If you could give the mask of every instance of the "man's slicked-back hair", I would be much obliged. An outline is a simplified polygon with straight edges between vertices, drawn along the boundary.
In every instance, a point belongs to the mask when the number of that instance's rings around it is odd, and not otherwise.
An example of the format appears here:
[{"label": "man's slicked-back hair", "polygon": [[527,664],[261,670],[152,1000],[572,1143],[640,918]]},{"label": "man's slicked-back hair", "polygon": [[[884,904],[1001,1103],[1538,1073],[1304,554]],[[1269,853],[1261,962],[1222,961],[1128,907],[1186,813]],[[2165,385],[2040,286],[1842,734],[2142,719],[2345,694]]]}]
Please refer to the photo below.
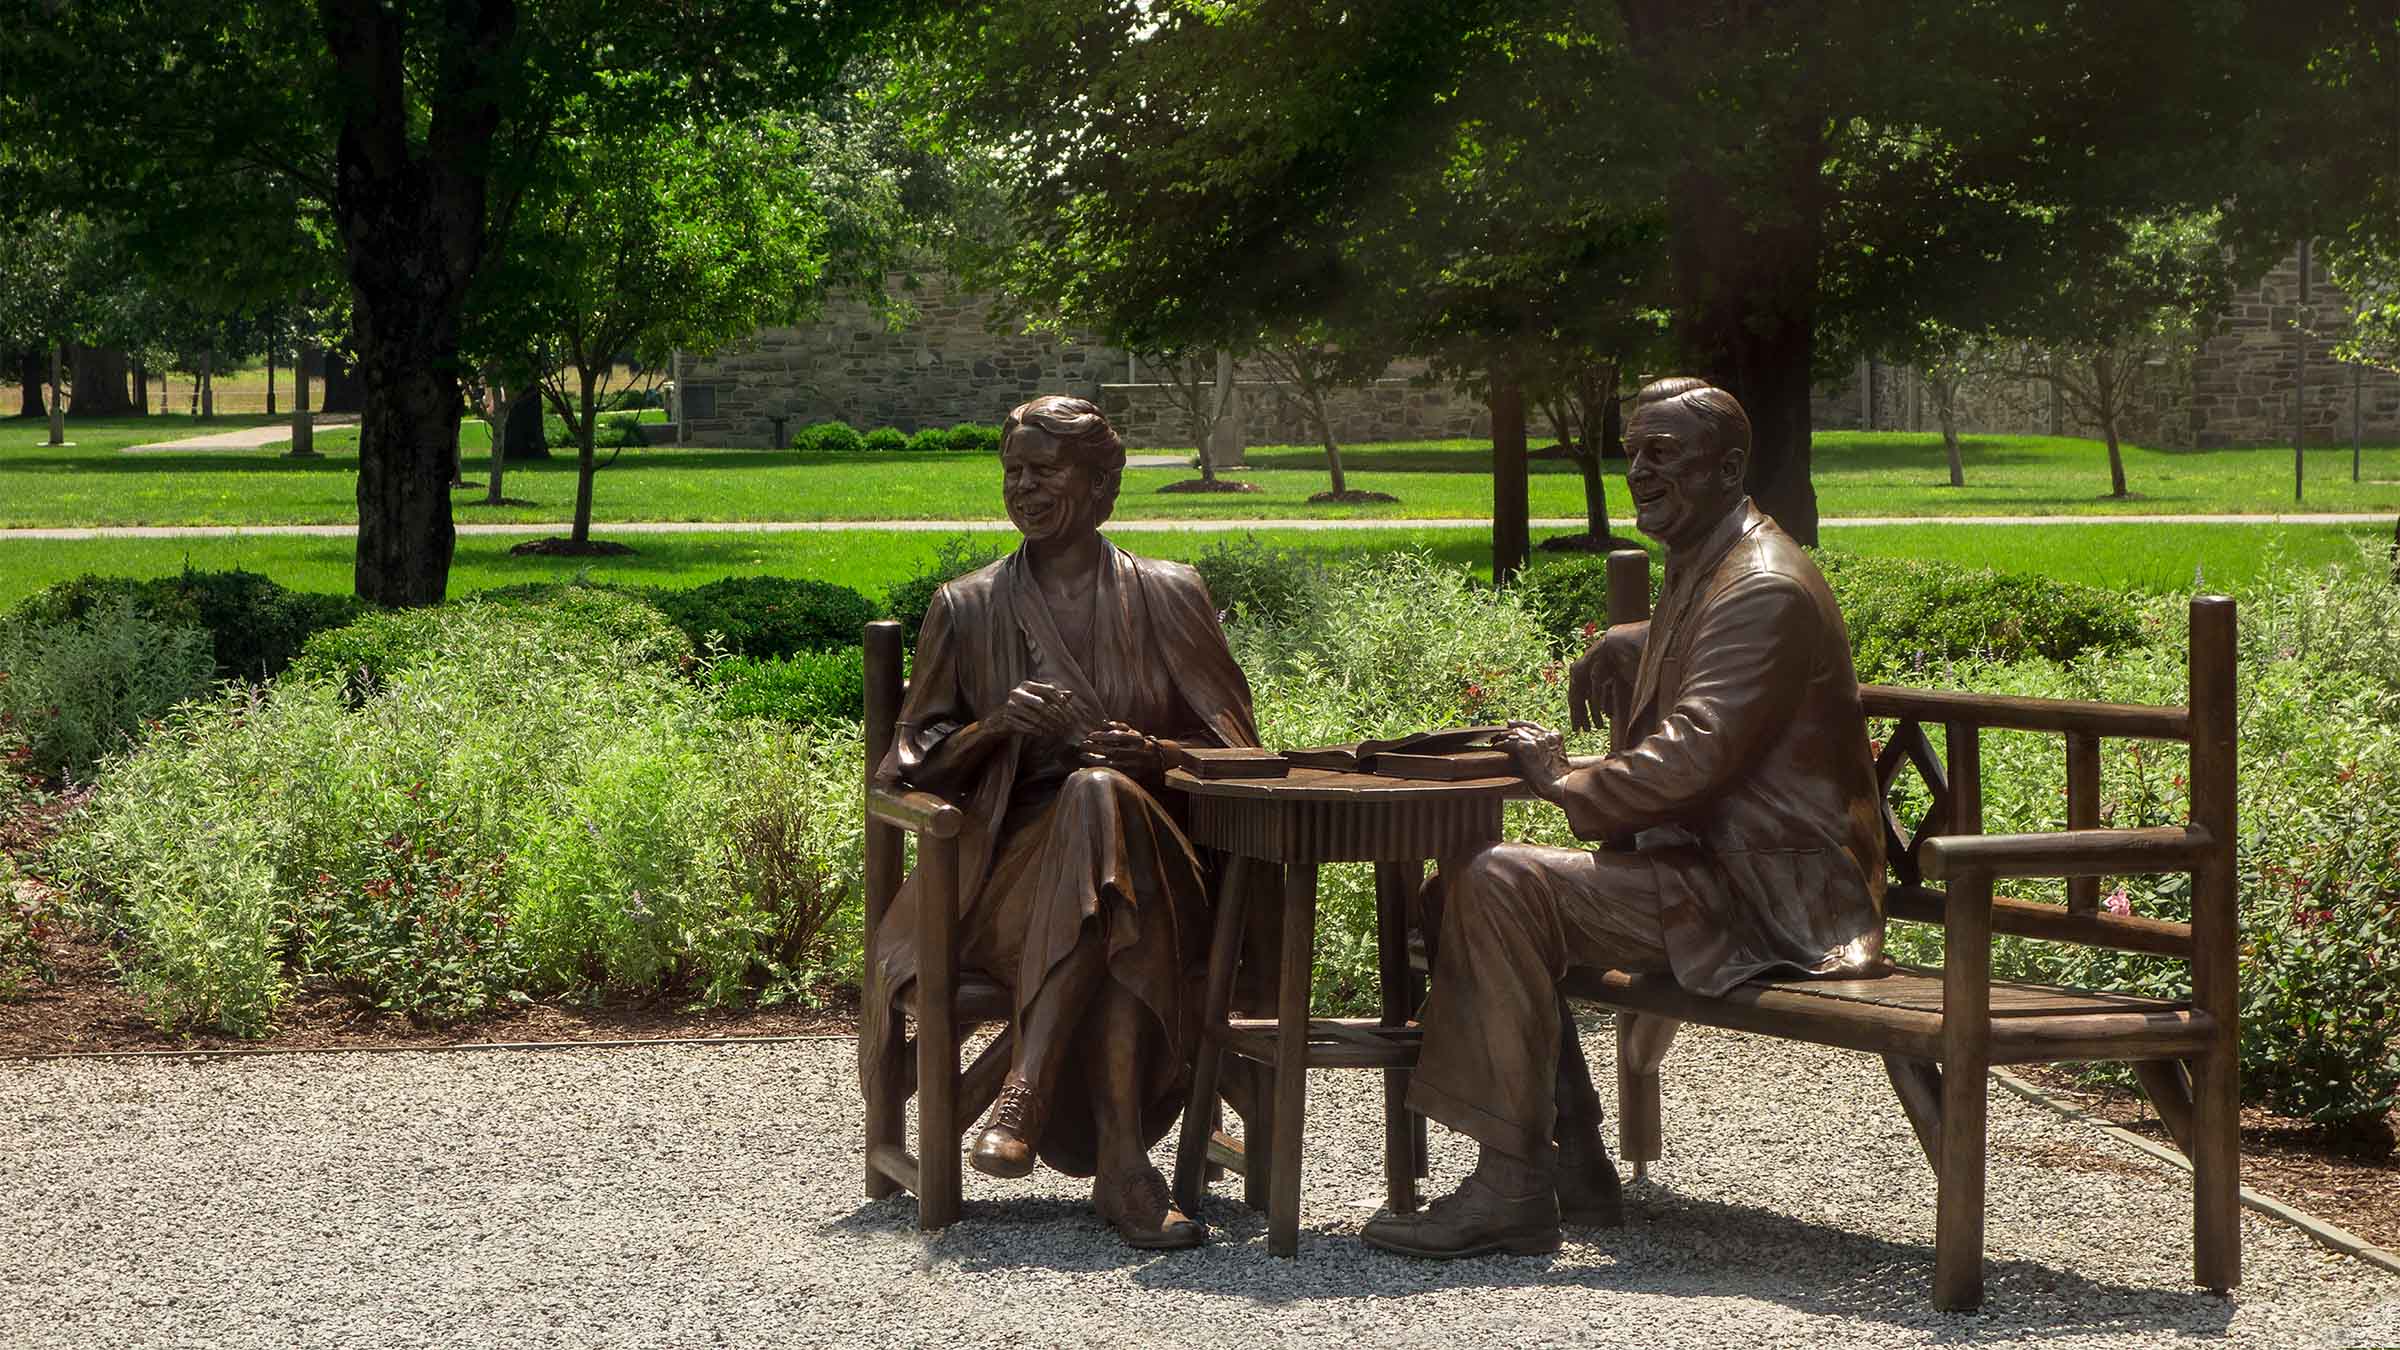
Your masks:
[{"label": "man's slicked-back hair", "polygon": [[1627,419],[1628,426],[1648,407],[1672,402],[1688,409],[1703,426],[1720,452],[1739,450],[1747,454],[1752,448],[1752,427],[1745,411],[1733,395],[1697,377],[1666,377],[1648,383],[1638,392],[1632,412]]}]

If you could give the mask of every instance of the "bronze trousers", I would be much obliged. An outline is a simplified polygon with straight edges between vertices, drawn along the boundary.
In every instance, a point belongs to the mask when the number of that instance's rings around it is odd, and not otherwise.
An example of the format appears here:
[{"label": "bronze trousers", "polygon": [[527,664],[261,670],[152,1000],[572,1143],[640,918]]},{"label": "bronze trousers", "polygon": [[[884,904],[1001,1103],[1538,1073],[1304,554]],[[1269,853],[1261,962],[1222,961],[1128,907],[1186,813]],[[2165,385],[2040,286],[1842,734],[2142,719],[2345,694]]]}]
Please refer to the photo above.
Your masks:
[{"label": "bronze trousers", "polygon": [[1660,892],[1651,863],[1640,854],[1503,843],[1481,851],[1427,888],[1426,919],[1435,940],[1431,985],[1420,1016],[1424,1036],[1407,1106],[1510,1157],[1536,1163],[1548,1157],[1556,1124],[1561,1040],[1567,1033],[1557,986],[1571,968],[1611,968],[1647,974],[1671,969],[1662,931]]}]

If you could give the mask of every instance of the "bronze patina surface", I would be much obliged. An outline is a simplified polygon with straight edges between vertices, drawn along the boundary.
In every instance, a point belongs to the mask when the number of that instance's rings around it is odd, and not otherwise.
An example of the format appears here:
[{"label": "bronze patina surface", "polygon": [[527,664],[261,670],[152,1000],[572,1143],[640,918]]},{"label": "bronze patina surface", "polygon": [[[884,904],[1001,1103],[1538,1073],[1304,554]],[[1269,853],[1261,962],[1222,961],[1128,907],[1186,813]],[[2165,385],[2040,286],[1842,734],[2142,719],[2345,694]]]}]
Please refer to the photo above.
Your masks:
[{"label": "bronze patina surface", "polygon": [[[1125,456],[1121,440],[1089,401],[1051,396],[1018,407],[1005,422],[1002,457],[1007,508],[1025,541],[1010,557],[941,587],[925,617],[907,695],[877,781],[940,794],[965,813],[958,843],[958,964],[1005,987],[1014,1010],[1015,1051],[997,1100],[974,1146],[973,1165],[994,1176],[1023,1176],[1038,1159],[1072,1175],[1094,1175],[1097,1208],[1126,1240],[1140,1246],[1191,1245],[1202,1231],[1175,1209],[1146,1151],[1169,1128],[1184,1100],[1198,1011],[1191,979],[1208,935],[1207,878],[1163,782],[1176,745],[1256,746],[1248,686],[1227,645],[1205,586],[1190,567],[1131,556],[1098,533],[1114,504]],[[871,952],[884,988],[902,992],[914,977],[918,874],[901,890]],[[889,1005],[866,1009],[869,1018],[895,1016]]]}]

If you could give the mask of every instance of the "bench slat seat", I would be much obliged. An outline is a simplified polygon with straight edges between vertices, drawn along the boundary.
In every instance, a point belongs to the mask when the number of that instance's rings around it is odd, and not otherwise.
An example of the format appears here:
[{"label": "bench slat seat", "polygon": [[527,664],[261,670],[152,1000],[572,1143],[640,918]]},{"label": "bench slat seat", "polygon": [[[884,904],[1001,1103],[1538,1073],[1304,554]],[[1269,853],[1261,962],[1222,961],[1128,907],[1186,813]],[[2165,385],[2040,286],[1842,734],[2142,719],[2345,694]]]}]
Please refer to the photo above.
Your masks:
[{"label": "bench slat seat", "polygon": [[[1782,979],[1750,981],[1714,999],[1692,994],[1666,975],[1634,975],[1619,971],[1574,972],[1563,987],[1570,997],[1622,1011],[1880,1054],[1891,1054],[1938,1063],[1945,1059],[1942,1042],[1943,980],[1939,970],[1901,967],[1884,977],[1852,980]],[[2132,1042],[2156,1058],[2182,1057],[2205,1047],[2217,1031],[2213,1020],[2186,1002],[1995,981],[1991,988],[1991,1063],[2051,1062],[2065,1044],[2106,1044],[2111,1058],[2123,1058]]]}]

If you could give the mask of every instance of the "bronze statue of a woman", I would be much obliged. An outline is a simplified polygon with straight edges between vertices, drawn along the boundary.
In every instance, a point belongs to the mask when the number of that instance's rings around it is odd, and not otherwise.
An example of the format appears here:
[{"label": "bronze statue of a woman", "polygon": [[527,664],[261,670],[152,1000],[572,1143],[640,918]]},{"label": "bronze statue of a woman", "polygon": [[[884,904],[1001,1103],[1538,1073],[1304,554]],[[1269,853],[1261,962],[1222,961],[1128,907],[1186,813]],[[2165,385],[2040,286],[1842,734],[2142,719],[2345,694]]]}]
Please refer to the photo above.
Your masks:
[{"label": "bronze statue of a woman", "polygon": [[[973,1147],[972,1165],[991,1176],[1024,1177],[1039,1159],[1072,1176],[1095,1176],[1095,1207],[1128,1244],[1144,1248],[1196,1246],[1205,1231],[1176,1208],[1148,1153],[1182,1106],[1196,1034],[1199,1001],[1191,979],[1207,941],[1205,869],[1161,793],[1175,745],[1256,746],[1248,684],[1229,650],[1205,585],[1190,567],[1131,556],[1098,533],[1114,506],[1125,459],[1122,441],[1090,401],[1051,395],[1016,408],[1003,425],[1005,505],[1024,542],[1006,559],[943,586],[925,616],[906,699],[878,780],[943,794],[964,810],[959,961],[1010,988],[1018,1034],[1008,1077]],[[871,954],[895,989],[913,976],[912,903],[894,903]]]}]

